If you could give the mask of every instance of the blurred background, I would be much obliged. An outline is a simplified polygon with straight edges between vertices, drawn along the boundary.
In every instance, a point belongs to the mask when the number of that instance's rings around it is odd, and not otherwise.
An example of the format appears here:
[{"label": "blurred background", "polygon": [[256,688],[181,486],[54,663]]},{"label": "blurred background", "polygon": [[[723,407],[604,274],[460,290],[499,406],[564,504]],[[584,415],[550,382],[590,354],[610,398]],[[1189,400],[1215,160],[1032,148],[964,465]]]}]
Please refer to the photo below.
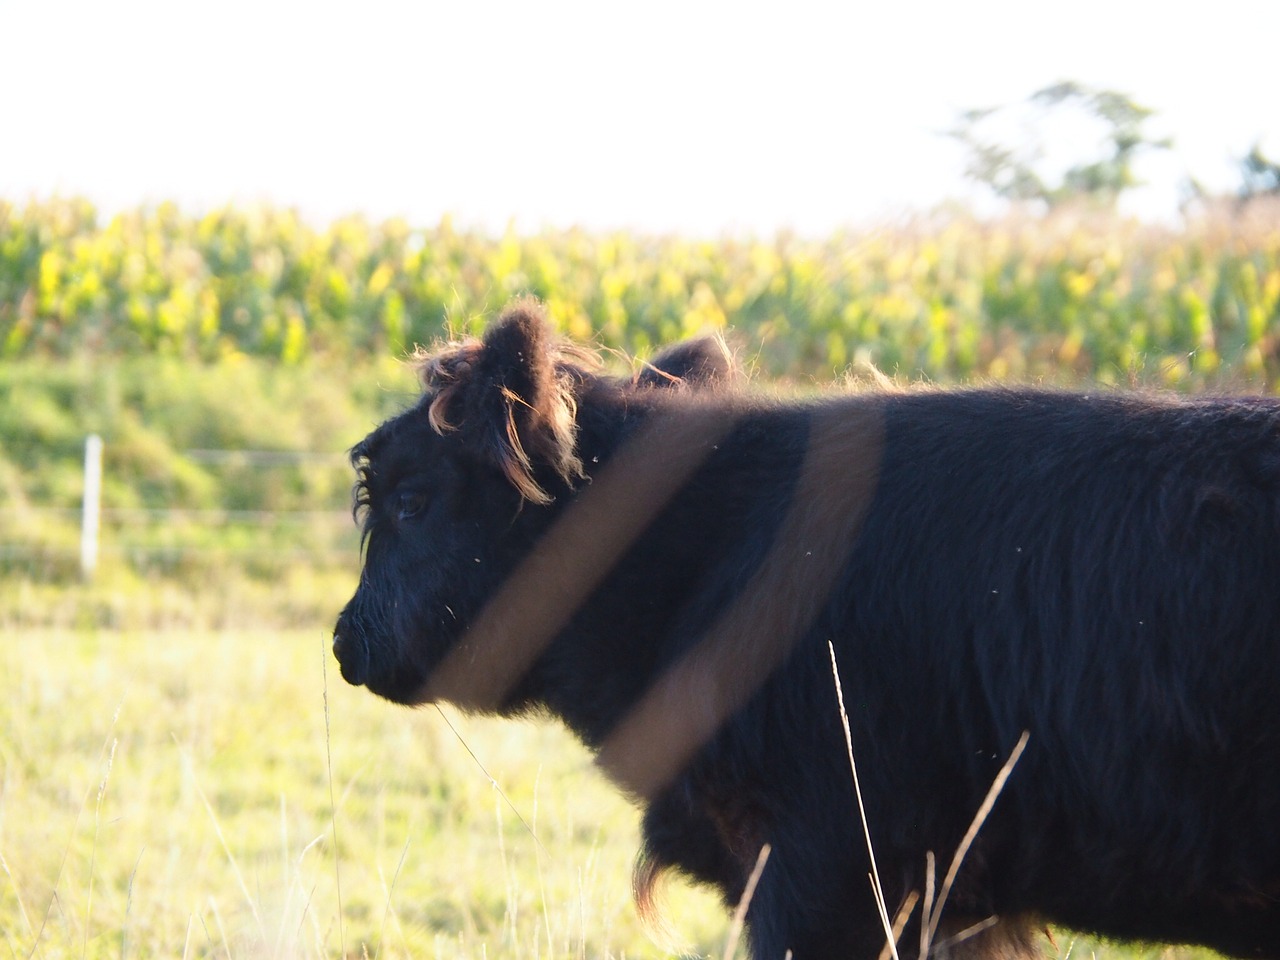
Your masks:
[{"label": "blurred background", "polygon": [[[474,2],[264,3],[4,2],[0,10],[5,49],[0,78],[7,92],[0,188],[9,200],[84,194],[106,214],[172,200],[191,213],[258,201],[297,210],[317,225],[350,213],[430,227],[448,212],[460,226],[525,232],[573,227],[717,237],[727,231],[828,233],[847,224],[866,225],[954,200],[986,200],[965,176],[965,152],[945,135],[961,111],[1015,104],[1063,79],[1124,93],[1154,111],[1145,136],[1174,138],[1172,148],[1136,158],[1141,185],[1126,191],[1121,209],[1167,220],[1176,214],[1188,178],[1215,192],[1235,190],[1237,161],[1258,141],[1280,153],[1269,55],[1280,12],[1266,0],[1234,0],[1199,8],[1086,0],[1066,6],[982,0],[970,3],[862,4],[799,0],[789,5],[661,0],[646,4]],[[1086,157],[1098,134],[1062,112],[1047,123],[1016,115],[1005,131],[1029,124],[1048,147],[1047,165],[1061,169]]]},{"label": "blurred background", "polygon": [[[699,330],[724,329],[748,366],[773,389],[808,390],[872,365],[903,382],[1003,381],[1269,392],[1280,390],[1280,122],[1273,68],[1280,4],[1229,0],[1206,7],[1084,1],[1072,4],[594,3],[18,3],[0,3],[0,626],[0,928],[15,955],[225,955],[660,955],[625,906],[634,824],[569,744],[540,729],[526,743],[479,726],[461,732],[486,757],[511,755],[503,787],[531,822],[546,754],[563,785],[536,842],[436,716],[393,714],[354,691],[328,689],[325,633],[359,575],[346,449],[416,392],[405,357],[417,345],[479,329],[512,295],[535,293],[564,333],[637,356]],[[719,949],[718,912],[694,900],[686,934],[699,952]],[[331,694],[361,723],[359,739],[321,725]],[[429,773],[402,758],[432,758]]]},{"label": "blurred background", "polygon": [[[1013,1],[920,5],[655,3],[643,7],[578,3],[173,4],[0,3],[0,87],[10,92],[0,136],[0,558],[9,573],[0,617],[118,622],[174,615],[175,593],[154,616],[130,594],[31,599],[24,591],[79,580],[83,438],[105,437],[100,575],[205,583],[209,567],[243,581],[198,616],[221,621],[262,604],[249,596],[303,566],[354,570],[344,449],[413,394],[412,378],[395,362],[418,344],[476,327],[513,294],[536,293],[567,333],[638,354],[705,327],[726,328],[764,376],[825,382],[862,360],[903,378],[1152,381],[1175,386],[1275,386],[1276,236],[1280,120],[1268,67],[1280,6],[1235,0],[1203,11],[1096,2],[1033,9]],[[300,586],[273,616],[294,624],[327,613],[336,584],[312,576],[318,603]]]}]

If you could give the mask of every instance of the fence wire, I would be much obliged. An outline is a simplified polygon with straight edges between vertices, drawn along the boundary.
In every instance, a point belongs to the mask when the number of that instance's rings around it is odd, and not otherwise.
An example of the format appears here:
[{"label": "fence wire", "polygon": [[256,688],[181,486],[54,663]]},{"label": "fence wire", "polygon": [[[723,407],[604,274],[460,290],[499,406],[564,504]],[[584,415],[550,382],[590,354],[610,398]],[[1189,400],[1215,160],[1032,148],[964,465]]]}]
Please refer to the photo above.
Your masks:
[{"label": "fence wire", "polygon": [[[138,572],[198,576],[201,568],[232,563],[265,574],[287,563],[326,568],[358,567],[359,538],[345,494],[345,483],[329,485],[344,495],[342,501],[331,495],[312,505],[296,509],[237,507],[193,507],[167,501],[125,506],[110,503],[112,485],[107,483],[93,525],[83,502],[77,505],[27,502],[0,504],[0,571],[8,575],[53,582],[96,575],[99,566],[125,565]],[[294,467],[347,470],[346,455],[326,452],[194,449],[182,453],[187,461],[212,471],[259,470]],[[83,532],[93,526],[95,540],[87,549]],[[307,496],[305,490],[294,494],[294,499]],[[86,475],[85,488],[91,487],[92,478]]]}]

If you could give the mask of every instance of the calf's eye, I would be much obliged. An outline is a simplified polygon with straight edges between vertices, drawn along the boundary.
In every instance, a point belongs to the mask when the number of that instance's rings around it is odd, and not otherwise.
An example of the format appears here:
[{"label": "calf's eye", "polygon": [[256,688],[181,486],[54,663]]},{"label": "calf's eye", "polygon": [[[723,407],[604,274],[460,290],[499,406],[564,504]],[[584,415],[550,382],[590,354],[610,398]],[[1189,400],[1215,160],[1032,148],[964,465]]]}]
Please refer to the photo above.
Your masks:
[{"label": "calf's eye", "polygon": [[399,495],[397,514],[398,520],[406,520],[418,514],[426,506],[427,498],[425,494],[418,492],[406,492]]}]

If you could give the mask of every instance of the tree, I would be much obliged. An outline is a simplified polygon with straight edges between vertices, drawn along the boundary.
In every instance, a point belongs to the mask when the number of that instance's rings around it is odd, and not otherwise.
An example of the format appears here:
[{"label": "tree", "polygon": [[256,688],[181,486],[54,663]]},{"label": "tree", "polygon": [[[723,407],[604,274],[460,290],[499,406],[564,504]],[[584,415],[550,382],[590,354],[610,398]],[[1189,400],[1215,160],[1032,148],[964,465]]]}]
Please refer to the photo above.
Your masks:
[{"label": "tree", "polygon": [[[1095,90],[1073,81],[1063,81],[1035,92],[1024,104],[964,111],[947,135],[964,145],[969,153],[965,175],[989,187],[997,196],[1016,202],[1040,201],[1051,207],[1080,200],[1112,208],[1123,191],[1140,184],[1133,171],[1134,160],[1144,151],[1170,148],[1170,139],[1151,139],[1142,128],[1154,111],[1113,90]],[[1101,156],[1086,157],[1068,166],[1060,175],[1050,176],[1046,145],[1048,130],[1070,113],[1081,114],[1092,123],[1102,125]],[[1008,134],[992,139],[987,129],[1020,113],[1024,118],[1012,144]]]},{"label": "tree", "polygon": [[1259,196],[1280,196],[1280,164],[1267,157],[1262,151],[1260,143],[1255,142],[1251,150],[1240,162],[1242,182],[1239,192],[1240,201],[1247,201]]}]

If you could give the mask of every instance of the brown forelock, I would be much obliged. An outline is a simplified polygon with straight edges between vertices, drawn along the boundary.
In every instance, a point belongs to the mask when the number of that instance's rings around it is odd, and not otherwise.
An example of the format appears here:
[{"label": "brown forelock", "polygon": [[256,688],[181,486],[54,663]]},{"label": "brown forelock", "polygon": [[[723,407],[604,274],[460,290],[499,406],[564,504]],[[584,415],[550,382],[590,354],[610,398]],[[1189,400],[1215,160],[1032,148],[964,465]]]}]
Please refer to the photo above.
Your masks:
[{"label": "brown forelock", "polygon": [[[439,435],[457,431],[462,425],[455,410],[468,389],[497,389],[502,406],[503,423],[489,425],[501,440],[494,450],[499,468],[524,498],[536,503],[549,503],[551,498],[533,477],[535,457],[545,462],[569,485],[582,477],[582,464],[576,453],[576,385],[598,361],[594,354],[558,337],[547,344],[553,366],[546,397],[526,398],[503,385],[474,383],[474,375],[486,346],[478,339],[466,338],[428,353],[419,351],[414,357],[425,393],[431,395],[427,406],[428,422]],[[520,420],[526,424],[521,438]]]}]

